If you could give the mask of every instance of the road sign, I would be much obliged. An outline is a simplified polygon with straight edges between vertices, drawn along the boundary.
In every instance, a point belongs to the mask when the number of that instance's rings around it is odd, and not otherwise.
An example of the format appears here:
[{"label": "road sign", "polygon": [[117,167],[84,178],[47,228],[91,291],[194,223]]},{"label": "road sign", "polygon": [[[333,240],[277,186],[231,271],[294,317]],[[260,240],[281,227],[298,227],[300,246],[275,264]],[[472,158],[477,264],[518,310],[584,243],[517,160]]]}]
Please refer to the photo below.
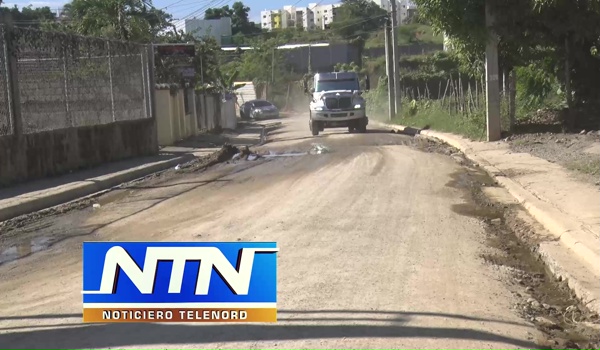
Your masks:
[{"label": "road sign", "polygon": [[191,44],[159,44],[155,45],[157,53],[162,57],[185,58],[191,58],[195,57],[195,45]]},{"label": "road sign", "polygon": [[179,73],[183,78],[190,79],[195,77],[196,73],[194,68],[189,66],[187,67],[179,67],[177,68]]}]

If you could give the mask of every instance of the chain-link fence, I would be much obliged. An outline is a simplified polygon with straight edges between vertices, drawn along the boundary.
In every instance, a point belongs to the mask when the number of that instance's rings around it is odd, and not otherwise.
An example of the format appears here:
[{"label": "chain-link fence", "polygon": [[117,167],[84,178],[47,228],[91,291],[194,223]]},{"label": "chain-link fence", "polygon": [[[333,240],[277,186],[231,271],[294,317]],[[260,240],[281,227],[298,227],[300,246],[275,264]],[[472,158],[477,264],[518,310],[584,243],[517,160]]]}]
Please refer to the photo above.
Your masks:
[{"label": "chain-link fence", "polygon": [[[149,105],[150,93],[148,79],[148,52],[145,46],[133,43],[120,42],[16,27],[10,29],[13,46],[9,44],[9,51],[13,51],[17,60],[16,78],[19,86],[19,96],[23,133],[32,133],[62,128],[88,126],[109,123],[117,121],[141,119],[150,116]],[[0,107],[0,126],[2,122],[2,111]]]}]

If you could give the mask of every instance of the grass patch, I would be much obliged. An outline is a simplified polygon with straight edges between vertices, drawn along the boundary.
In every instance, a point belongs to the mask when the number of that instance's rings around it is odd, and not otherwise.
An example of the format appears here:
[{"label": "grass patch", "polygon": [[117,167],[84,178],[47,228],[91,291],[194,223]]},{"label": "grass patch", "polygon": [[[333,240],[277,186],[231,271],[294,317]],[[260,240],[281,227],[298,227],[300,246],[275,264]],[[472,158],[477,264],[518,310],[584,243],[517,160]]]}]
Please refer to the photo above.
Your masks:
[{"label": "grass patch", "polygon": [[590,175],[596,175],[600,174],[600,160],[594,159],[584,160],[573,161],[566,164],[566,167],[571,170]]},{"label": "grass patch", "polygon": [[434,130],[461,135],[475,141],[481,141],[485,139],[485,128],[481,128],[476,124],[456,115],[452,116],[441,113],[421,113],[411,117],[394,118],[391,123],[420,128],[428,127]]},{"label": "grass patch", "polygon": [[[392,120],[391,123],[418,128],[423,128],[427,127],[434,130],[461,135],[475,141],[481,141],[485,139],[486,135],[486,120],[483,111],[479,111],[475,113],[460,113],[452,112],[445,108],[440,101],[430,100],[424,100],[412,102],[404,101],[402,105],[402,115]],[[379,119],[385,120],[387,113],[387,108],[376,112],[376,116],[381,116]]]},{"label": "grass patch", "polygon": [[[398,29],[398,45],[424,44],[443,44],[443,36],[435,34],[432,27],[422,24],[415,23],[413,24],[403,24]],[[383,30],[373,34],[365,43],[365,48],[385,47],[385,35]]]}]

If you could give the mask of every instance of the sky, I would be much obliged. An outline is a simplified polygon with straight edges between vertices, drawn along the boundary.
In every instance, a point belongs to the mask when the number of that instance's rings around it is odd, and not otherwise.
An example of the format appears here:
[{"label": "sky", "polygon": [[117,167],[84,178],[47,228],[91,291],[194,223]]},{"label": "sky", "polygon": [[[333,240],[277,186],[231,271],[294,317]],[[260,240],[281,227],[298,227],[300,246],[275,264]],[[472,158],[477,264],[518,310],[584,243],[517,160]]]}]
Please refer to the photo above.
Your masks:
[{"label": "sky", "polygon": [[[153,0],[154,6],[167,12],[172,14],[175,19],[181,19],[190,18],[194,16],[202,17],[206,8],[215,7],[221,7],[225,5],[231,6],[235,0]],[[340,1],[324,0],[287,0],[243,0],[244,4],[250,8],[250,21],[260,22],[260,11],[267,9],[280,9],[285,5],[306,6],[310,3],[330,4]],[[54,10],[58,10],[69,1],[59,0],[36,1],[24,0],[3,0],[3,6],[11,7],[15,5],[22,7],[30,5],[34,7],[42,7],[47,6]]]}]

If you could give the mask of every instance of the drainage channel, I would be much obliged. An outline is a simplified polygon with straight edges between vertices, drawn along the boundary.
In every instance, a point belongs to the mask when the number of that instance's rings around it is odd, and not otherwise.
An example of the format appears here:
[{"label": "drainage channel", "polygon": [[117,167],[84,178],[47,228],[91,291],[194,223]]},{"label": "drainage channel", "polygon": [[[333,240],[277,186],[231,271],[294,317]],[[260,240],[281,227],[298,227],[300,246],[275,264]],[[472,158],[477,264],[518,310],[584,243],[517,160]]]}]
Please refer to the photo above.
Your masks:
[{"label": "drainage channel", "polygon": [[[463,203],[452,208],[458,214],[478,218],[483,222],[486,232],[486,238],[489,249],[480,255],[484,262],[501,273],[508,288],[515,297],[514,311],[524,319],[533,324],[544,336],[536,341],[542,348],[557,349],[598,349],[600,345],[600,323],[598,314],[589,310],[574,294],[568,286],[567,282],[553,275],[536,251],[536,245],[516,234],[519,225],[524,225],[518,220],[518,215],[523,209],[517,204],[500,203],[488,195],[493,191],[485,191],[486,186],[491,190],[500,189],[495,180],[464,158],[458,162],[465,166],[455,174],[447,186],[463,190]],[[533,228],[528,228],[529,236],[533,232]]]}]

